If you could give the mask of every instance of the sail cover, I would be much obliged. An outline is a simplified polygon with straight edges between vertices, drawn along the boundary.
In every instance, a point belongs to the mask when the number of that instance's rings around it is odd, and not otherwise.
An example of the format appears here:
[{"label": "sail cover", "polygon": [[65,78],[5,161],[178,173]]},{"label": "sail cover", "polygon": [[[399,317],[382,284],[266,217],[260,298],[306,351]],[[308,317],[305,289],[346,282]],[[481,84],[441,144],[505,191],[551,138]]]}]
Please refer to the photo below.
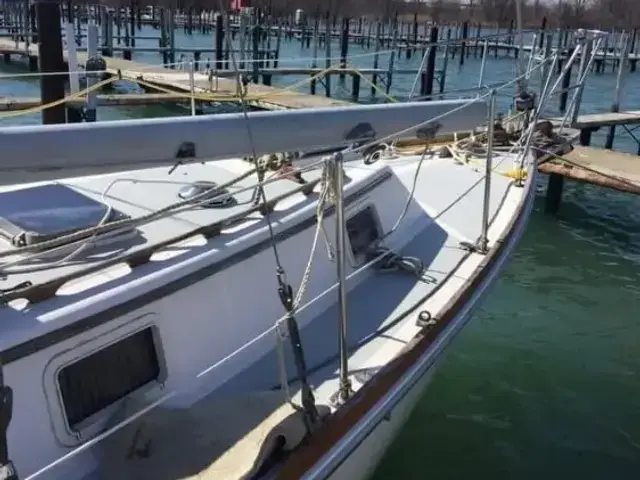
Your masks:
[{"label": "sail cover", "polygon": [[421,129],[407,130],[399,136],[408,138],[435,131],[439,133],[470,130],[486,120],[486,101],[465,99],[391,104],[365,105],[331,108],[248,113],[248,119],[241,113],[59,125],[7,127],[0,131],[0,184],[18,183],[62,177],[119,171],[175,164],[177,160],[185,162],[211,160],[252,155],[254,148],[256,154],[319,149],[384,138],[419,125]]}]

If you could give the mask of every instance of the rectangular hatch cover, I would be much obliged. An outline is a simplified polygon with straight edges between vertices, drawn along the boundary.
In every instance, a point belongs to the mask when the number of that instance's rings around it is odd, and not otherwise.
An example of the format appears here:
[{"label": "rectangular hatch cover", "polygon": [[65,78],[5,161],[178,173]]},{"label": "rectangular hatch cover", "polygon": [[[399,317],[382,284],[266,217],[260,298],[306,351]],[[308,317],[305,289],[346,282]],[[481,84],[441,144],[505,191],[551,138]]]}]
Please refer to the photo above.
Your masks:
[{"label": "rectangular hatch cover", "polygon": [[[108,212],[108,206],[62,184],[48,184],[11,191],[0,192],[0,237],[4,237],[15,247],[34,245],[98,225]],[[130,217],[112,208],[105,224]]]}]

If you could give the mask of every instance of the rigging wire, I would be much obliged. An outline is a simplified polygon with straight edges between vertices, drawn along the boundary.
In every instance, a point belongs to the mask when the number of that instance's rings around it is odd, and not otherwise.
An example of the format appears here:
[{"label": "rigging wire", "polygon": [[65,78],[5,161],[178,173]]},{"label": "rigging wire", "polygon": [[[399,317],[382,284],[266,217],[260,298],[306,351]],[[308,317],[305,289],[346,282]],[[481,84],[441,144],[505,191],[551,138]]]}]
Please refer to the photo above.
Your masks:
[{"label": "rigging wire", "polygon": [[[317,421],[319,415],[315,403],[315,398],[307,378],[307,368],[297,322],[294,315],[296,307],[293,289],[286,279],[286,273],[282,265],[276,241],[266,194],[263,184],[263,178],[257,170],[259,194],[265,206],[265,219],[268,226],[271,248],[273,252],[276,265],[276,275],[280,299],[287,313],[286,322],[298,375],[301,382],[301,398],[304,414],[304,422],[308,432],[312,431]],[[225,35],[227,48],[230,53],[231,63],[235,72],[236,86],[237,90],[240,94],[240,103],[247,130],[248,137],[254,162],[258,162],[251,122],[248,113],[248,107],[244,97],[246,93],[242,87],[242,79],[231,40],[230,35]],[[220,0],[219,4],[224,26],[224,31],[230,31],[228,17],[222,0]],[[328,188],[326,183],[324,188]]]}]

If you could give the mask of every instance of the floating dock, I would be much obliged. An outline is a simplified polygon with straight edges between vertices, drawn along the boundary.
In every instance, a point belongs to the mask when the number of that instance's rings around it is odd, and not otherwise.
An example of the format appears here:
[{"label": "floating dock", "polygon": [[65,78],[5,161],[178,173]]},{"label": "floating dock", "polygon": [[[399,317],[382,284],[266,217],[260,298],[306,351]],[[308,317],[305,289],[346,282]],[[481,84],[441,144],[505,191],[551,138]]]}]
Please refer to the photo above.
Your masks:
[{"label": "floating dock", "polygon": [[599,148],[576,146],[573,151],[560,157],[556,157],[544,162],[539,165],[539,172],[559,175],[563,177],[604,187],[627,193],[640,194],[640,160],[636,155]]},{"label": "floating dock", "polygon": [[[175,104],[181,102],[186,102],[183,94],[152,93],[133,94],[103,94],[97,95],[97,100],[98,106],[135,106]],[[4,97],[0,97],[0,112],[17,111],[27,110],[33,108],[40,107],[42,103],[40,98]],[[81,107],[86,104],[86,97],[83,96],[75,99],[70,99],[66,104]]]},{"label": "floating dock", "polygon": [[[191,92],[190,74],[186,72],[113,57],[103,57],[106,62],[108,73],[131,81],[142,80],[149,84],[156,85],[159,90],[168,89]],[[330,98],[320,95],[311,95],[289,90],[253,83],[248,86],[248,95],[251,99],[249,103],[256,107],[273,110],[308,108],[318,108],[351,105],[351,102]],[[239,100],[237,81],[231,79],[194,72],[194,88],[197,93],[203,93],[214,94],[219,97]],[[38,45],[32,45],[26,46],[23,42],[16,47],[15,43],[7,39],[0,39],[0,52],[10,52],[7,54],[17,54],[37,60],[38,56]],[[88,57],[86,52],[77,52],[77,58],[79,66],[84,66]],[[66,62],[67,58],[66,49],[63,53]]]}]

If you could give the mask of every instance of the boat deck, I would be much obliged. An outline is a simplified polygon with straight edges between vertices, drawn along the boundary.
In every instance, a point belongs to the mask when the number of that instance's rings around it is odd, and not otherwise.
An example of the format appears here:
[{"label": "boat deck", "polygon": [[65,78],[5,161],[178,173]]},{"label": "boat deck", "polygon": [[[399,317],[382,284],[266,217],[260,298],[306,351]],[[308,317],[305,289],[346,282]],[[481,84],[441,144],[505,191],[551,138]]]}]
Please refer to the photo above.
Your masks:
[{"label": "boat deck", "polygon": [[[403,256],[418,259],[425,267],[422,274],[416,275],[402,271],[384,272],[369,269],[351,281],[360,283],[349,291],[348,343],[350,379],[355,392],[361,389],[376,372],[402,351],[425,326],[417,322],[420,312],[428,311],[434,320],[442,314],[451,299],[465,284],[480,266],[484,255],[469,252],[462,242],[475,242],[481,233],[480,216],[484,191],[483,173],[468,165],[452,165],[451,159],[443,159],[433,156],[426,159],[417,178],[415,195],[406,214],[407,223],[402,228],[415,233],[406,245],[397,245],[396,251]],[[331,306],[323,310],[314,305],[304,306],[295,314],[299,323],[306,326],[301,331],[302,343],[317,403],[322,410],[333,404],[333,397],[338,388],[338,308],[336,302],[330,301]],[[242,418],[242,405],[250,399],[268,392],[281,397],[264,416],[264,423],[286,403],[279,379],[282,373],[286,374],[288,383],[294,392],[299,388],[289,346],[284,344],[285,369],[283,373],[278,351],[275,347],[266,355],[185,412],[212,411],[219,401],[227,402],[235,398],[238,405],[228,418]],[[512,179],[495,172],[490,197],[491,241],[502,235],[521,205],[524,189],[514,187]],[[109,457],[109,465],[115,465],[120,479],[135,479],[138,472],[161,469],[166,460],[161,455],[153,454],[148,457],[121,462]],[[387,161],[402,189],[407,195],[412,189],[418,158],[414,156]],[[181,473],[206,476],[215,473],[220,478],[226,478],[219,468],[224,459],[202,466],[201,461],[185,466],[183,460]],[[164,438],[168,429],[186,441],[194,435],[201,440],[202,422],[176,430],[173,424],[160,428],[159,438]],[[141,420],[119,433],[114,441],[116,445],[127,445],[135,431],[145,423]],[[256,453],[244,457],[245,466],[238,458],[238,468],[244,471],[252,468]],[[151,422],[153,428],[165,414],[153,414]],[[451,337],[464,325],[461,320],[450,333]],[[250,435],[254,436],[262,424],[258,420]],[[247,434],[246,429],[235,433],[240,438]],[[208,414],[197,417],[207,424]],[[298,391],[294,396],[295,403],[300,403]],[[512,157],[497,158],[497,164]],[[346,170],[351,173],[357,168]]]},{"label": "boat deck", "polygon": [[[481,234],[481,214],[484,191],[483,173],[464,165],[455,166],[453,172],[450,159],[431,158],[426,160],[419,176],[415,195],[407,214],[407,221],[412,225],[403,227],[416,232],[416,237],[398,250],[398,254],[419,259],[425,267],[424,275],[418,277],[402,272],[371,273],[349,293],[349,337],[352,371],[357,381],[367,377],[367,370],[380,368],[383,364],[374,361],[381,348],[397,352],[418,330],[416,305],[434,306],[429,312],[435,317],[444,303],[439,303],[461,287],[474,270],[460,267],[469,254],[463,243],[475,244]],[[338,306],[335,304],[321,313],[312,307],[301,310],[301,316],[314,318],[302,333],[309,368],[314,372],[313,382],[318,385],[336,380],[337,370]],[[262,389],[277,387],[272,380],[278,378],[277,351],[273,352],[224,386],[222,390],[237,393],[255,388]],[[521,197],[522,189],[514,188],[512,179],[494,173],[490,199],[490,219],[496,219],[500,212],[504,217],[495,223],[503,222],[513,211]],[[411,190],[417,158],[413,157],[392,167],[407,193]],[[296,371],[287,347],[288,372]],[[442,290],[442,299],[430,302],[431,296]],[[483,257],[474,253],[473,257]]]},{"label": "boat deck", "polygon": [[[252,196],[256,178],[255,174],[229,188],[235,203],[227,207],[213,208],[182,208],[171,214],[138,226],[132,235],[123,235],[120,241],[115,239],[102,247],[86,250],[68,260],[62,261],[77,245],[55,255],[40,256],[13,268],[5,269],[5,278],[0,279],[0,288],[7,289],[13,285],[37,278],[38,284],[79,273],[93,265],[105,264],[116,258],[152,247],[210,225],[233,223],[224,228],[222,237],[215,239],[212,248],[220,249],[241,237],[250,235],[262,226],[262,215],[252,211]],[[180,167],[172,174],[165,168],[142,170],[118,174],[62,180],[56,184],[66,186],[131,218],[138,218],[166,207],[182,200],[178,195],[181,188],[192,182],[209,181],[224,184],[252,170],[252,164],[238,159]],[[284,179],[265,185],[266,198],[273,199],[289,194],[294,194],[276,208],[278,215],[286,214],[286,209],[311,201],[301,193],[295,193],[301,186],[291,180]],[[15,248],[0,239],[0,252],[9,253]],[[305,175],[310,182],[320,176],[318,171]],[[21,186],[17,188],[0,188],[0,194],[25,187]],[[8,258],[8,262],[16,259],[17,255]]]}]

